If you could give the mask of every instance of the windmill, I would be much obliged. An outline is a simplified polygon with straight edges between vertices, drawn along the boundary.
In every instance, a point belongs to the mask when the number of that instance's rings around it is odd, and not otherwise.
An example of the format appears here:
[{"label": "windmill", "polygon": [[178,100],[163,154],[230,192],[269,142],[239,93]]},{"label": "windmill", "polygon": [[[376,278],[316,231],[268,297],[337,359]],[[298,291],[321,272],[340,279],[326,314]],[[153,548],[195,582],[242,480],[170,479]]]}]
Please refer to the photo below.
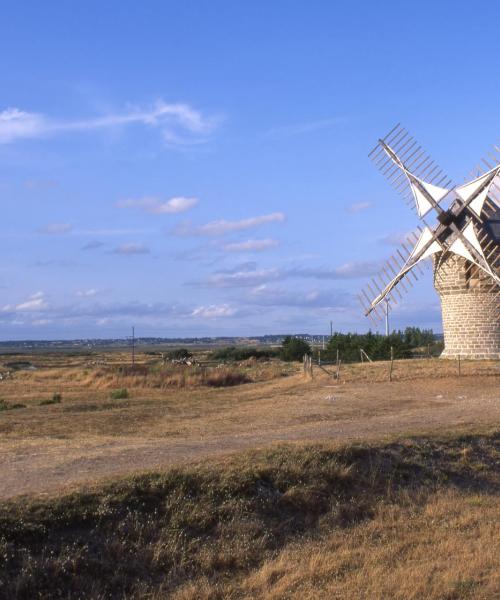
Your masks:
[{"label": "windmill", "polygon": [[413,285],[425,264],[433,266],[434,285],[440,296],[442,310],[445,347],[442,357],[500,358],[500,217],[500,149],[497,145],[473,172],[471,180],[459,185],[453,183],[406,130],[398,123],[377,145],[369,154],[372,160],[415,212],[421,223],[416,231],[409,235],[396,252],[384,265],[376,278],[372,278],[359,297],[366,315],[373,319],[384,319],[393,307]]}]

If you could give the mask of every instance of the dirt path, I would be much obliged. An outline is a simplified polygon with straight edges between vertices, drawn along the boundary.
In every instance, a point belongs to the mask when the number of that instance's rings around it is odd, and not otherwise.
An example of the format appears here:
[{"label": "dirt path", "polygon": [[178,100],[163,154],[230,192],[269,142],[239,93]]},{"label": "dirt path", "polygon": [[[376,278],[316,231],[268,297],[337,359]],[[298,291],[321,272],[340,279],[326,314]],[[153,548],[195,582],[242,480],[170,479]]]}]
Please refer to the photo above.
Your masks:
[{"label": "dirt path", "polygon": [[8,498],[24,494],[51,494],[121,475],[214,457],[244,449],[261,447],[277,442],[300,440],[346,440],[435,431],[458,426],[469,427],[500,424],[500,394],[497,377],[470,377],[459,379],[441,379],[412,382],[335,385],[325,377],[309,383],[293,378],[285,382],[270,382],[217,391],[222,401],[220,406],[188,417],[156,416],[154,426],[147,420],[138,424],[135,431],[113,435],[88,431],[66,435],[52,435],[6,436],[0,439],[0,454],[2,458],[2,473],[0,483],[0,497]]}]

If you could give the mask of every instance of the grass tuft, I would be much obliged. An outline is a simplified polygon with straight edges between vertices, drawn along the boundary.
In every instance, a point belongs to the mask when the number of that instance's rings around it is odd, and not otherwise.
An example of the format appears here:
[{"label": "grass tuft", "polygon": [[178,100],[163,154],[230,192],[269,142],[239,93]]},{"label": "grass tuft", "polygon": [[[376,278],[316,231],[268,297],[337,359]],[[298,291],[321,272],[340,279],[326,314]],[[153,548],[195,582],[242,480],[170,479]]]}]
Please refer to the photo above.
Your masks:
[{"label": "grass tuft", "polygon": [[226,387],[244,384],[250,382],[251,380],[246,373],[238,370],[227,368],[222,368],[214,370],[207,374],[205,381],[207,386],[216,387]]},{"label": "grass tuft", "polygon": [[129,398],[129,394],[127,389],[125,388],[121,388],[119,389],[113,390],[111,393],[111,399],[117,400],[121,399],[125,399]]},{"label": "grass tuft", "polygon": [[2,399],[0,399],[0,412],[9,410],[16,409],[26,408],[26,405],[21,403],[9,403]]}]

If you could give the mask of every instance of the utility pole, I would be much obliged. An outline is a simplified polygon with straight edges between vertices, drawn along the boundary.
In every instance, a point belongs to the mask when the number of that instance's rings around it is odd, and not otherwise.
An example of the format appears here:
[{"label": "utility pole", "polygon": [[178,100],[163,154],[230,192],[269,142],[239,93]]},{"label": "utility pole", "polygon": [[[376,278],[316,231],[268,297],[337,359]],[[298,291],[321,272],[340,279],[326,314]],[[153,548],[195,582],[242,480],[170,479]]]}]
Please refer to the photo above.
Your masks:
[{"label": "utility pole", "polygon": [[136,364],[135,363],[135,328],[136,327],[132,326],[132,365]]},{"label": "utility pole", "polygon": [[333,323],[334,322],[330,321],[330,337],[333,337]]},{"label": "utility pole", "polygon": [[386,297],[385,300],[386,306],[385,317],[385,321],[386,337],[390,336],[389,335],[389,301]]}]

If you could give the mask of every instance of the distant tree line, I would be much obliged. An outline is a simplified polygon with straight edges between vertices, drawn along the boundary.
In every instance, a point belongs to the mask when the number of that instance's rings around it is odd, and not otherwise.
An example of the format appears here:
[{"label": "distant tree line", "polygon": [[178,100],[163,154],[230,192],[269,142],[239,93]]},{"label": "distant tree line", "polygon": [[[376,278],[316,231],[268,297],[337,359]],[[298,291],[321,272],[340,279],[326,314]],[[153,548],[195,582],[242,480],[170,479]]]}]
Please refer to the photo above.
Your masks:
[{"label": "distant tree line", "polygon": [[[428,348],[432,353],[441,352],[442,344],[436,340],[436,336],[431,329],[421,329],[417,327],[408,327],[403,331],[394,331],[388,336],[371,332],[364,334],[344,333],[336,332],[331,336],[325,349],[321,351],[321,358],[326,361],[335,360],[338,354],[342,362],[360,362],[360,348],[373,360],[385,360],[390,358],[390,349],[393,348],[394,358],[409,358],[420,348],[422,354],[427,354]],[[260,359],[280,358],[285,361],[301,361],[305,354],[312,355],[312,348],[308,342],[297,336],[286,336],[279,350],[267,347],[246,347],[230,346],[216,349],[210,353],[211,360],[228,361],[243,361],[251,358]],[[168,358],[177,359],[192,357],[192,353],[182,347],[168,352]]]},{"label": "distant tree line", "polygon": [[410,358],[420,347],[425,354],[429,346],[433,349],[436,342],[435,336],[432,330],[422,329],[415,327],[408,327],[403,331],[394,331],[388,336],[371,332],[364,334],[344,334],[336,332],[330,339],[326,348],[321,356],[328,360],[335,360],[338,349],[339,356],[343,362],[353,362],[360,361],[360,349],[363,349],[372,360],[382,360],[389,359],[392,346],[395,358]]},{"label": "distant tree line", "polygon": [[[392,346],[395,358],[410,358],[419,348],[424,353],[438,349],[439,344],[433,331],[416,327],[408,327],[403,331],[394,331],[388,336],[371,332],[364,334],[342,333],[336,332],[331,336],[325,349],[321,351],[322,360],[336,360],[338,351],[339,358],[344,362],[357,362],[361,360],[360,352],[361,348],[373,360],[389,360]],[[292,361],[302,360],[304,354],[311,354],[312,350],[310,344],[303,340],[292,336],[287,336],[283,342],[280,355],[283,360]]]}]

